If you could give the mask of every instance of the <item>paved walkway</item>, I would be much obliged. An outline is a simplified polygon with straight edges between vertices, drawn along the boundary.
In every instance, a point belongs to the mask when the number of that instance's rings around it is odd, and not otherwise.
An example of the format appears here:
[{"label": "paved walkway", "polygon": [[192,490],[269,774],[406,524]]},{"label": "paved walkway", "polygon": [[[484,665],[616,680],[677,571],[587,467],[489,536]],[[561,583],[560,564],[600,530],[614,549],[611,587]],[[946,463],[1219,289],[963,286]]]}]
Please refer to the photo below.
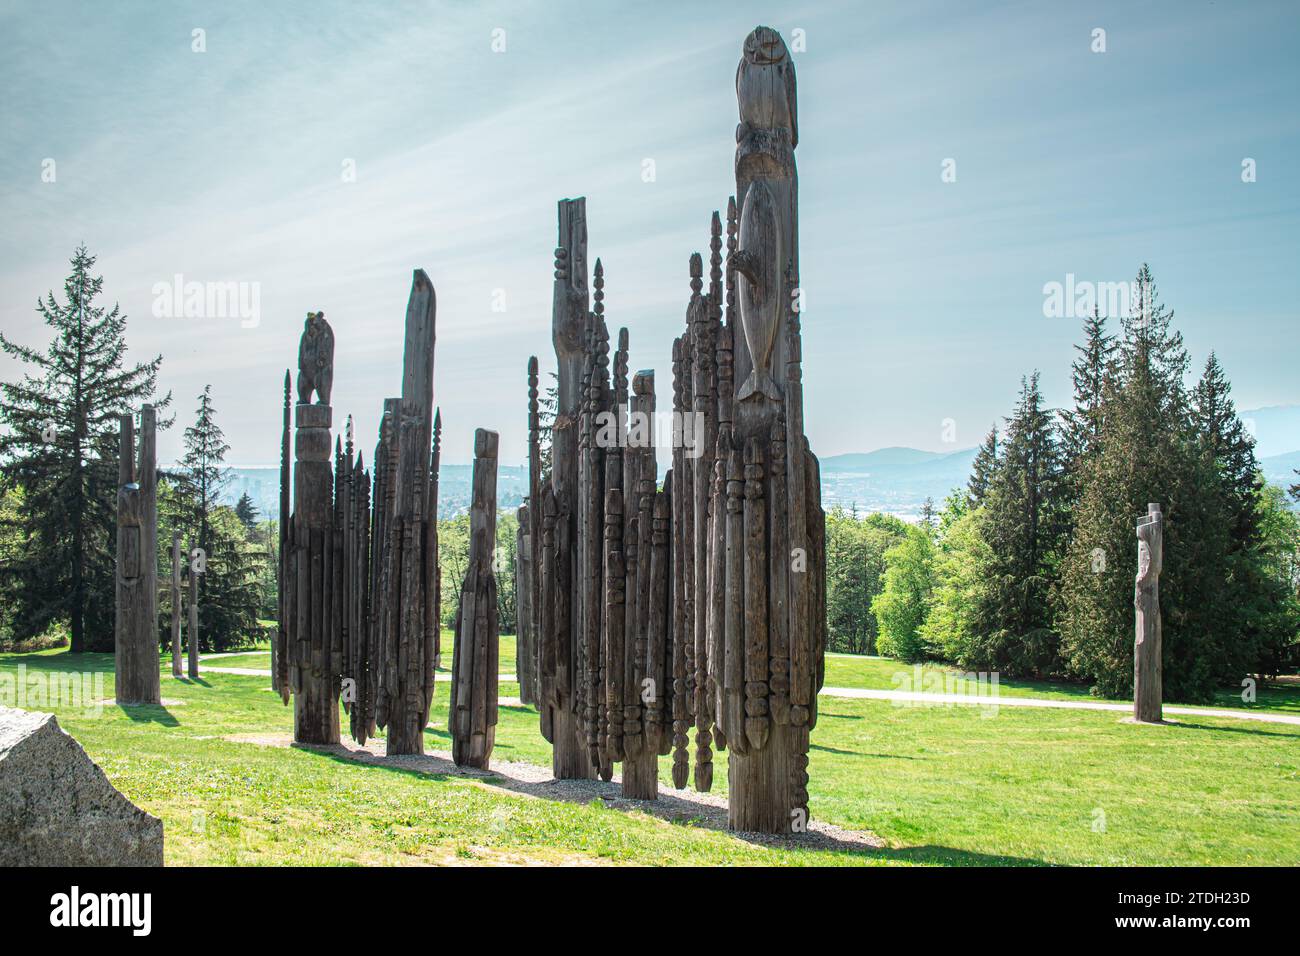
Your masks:
[{"label": "paved walkway", "polygon": [[[1063,700],[1000,695],[994,696],[933,693],[876,689],[824,687],[818,696],[901,701],[935,705],[967,705],[983,707],[1034,707],[1109,711],[1131,713],[1133,708],[1132,703],[1083,700]],[[1204,708],[1164,705],[1161,711],[1167,715],[1208,716],[1300,725],[1300,716],[1244,709]]]},{"label": "paved walkway", "polygon": [[[1083,700],[1067,700],[1024,697],[951,694],[878,689],[823,687],[818,695],[836,698],[886,700],[918,703],[925,705],[965,705],[981,707],[1028,707],[1091,710],[1131,713],[1132,703]],[[1167,715],[1207,716],[1295,725],[1300,726],[1300,715],[1279,714],[1247,709],[1205,708],[1165,705],[1162,712]],[[201,668],[201,672],[270,677],[270,669],[210,666]],[[498,680],[501,684],[518,682],[516,674],[499,674]]]}]

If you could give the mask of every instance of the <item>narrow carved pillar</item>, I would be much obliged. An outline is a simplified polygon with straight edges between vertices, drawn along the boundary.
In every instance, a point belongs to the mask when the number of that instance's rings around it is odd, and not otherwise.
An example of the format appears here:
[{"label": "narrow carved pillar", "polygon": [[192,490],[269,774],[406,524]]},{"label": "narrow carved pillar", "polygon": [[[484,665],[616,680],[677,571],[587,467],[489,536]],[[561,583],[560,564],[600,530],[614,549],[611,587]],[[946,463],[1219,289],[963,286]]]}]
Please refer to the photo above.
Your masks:
[{"label": "narrow carved pillar", "polygon": [[1136,529],[1138,541],[1138,571],[1135,582],[1134,721],[1156,723],[1162,721],[1162,633],[1159,600],[1159,577],[1162,569],[1163,549],[1163,519],[1160,503],[1149,503],[1147,515],[1139,519]]},{"label": "narrow carved pillar", "polygon": [[454,761],[459,765],[488,769],[498,717],[498,678],[499,634],[496,581],[494,568],[496,528],[498,433],[483,429],[476,430],[470,513],[470,551],[455,624],[449,721]]},{"label": "narrow carved pillar", "polygon": [[115,618],[115,697],[118,703],[161,703],[160,688],[157,611],[156,412],[151,404],[142,407],[138,462],[132,415],[128,412],[120,417],[119,482],[117,504],[116,601]]}]

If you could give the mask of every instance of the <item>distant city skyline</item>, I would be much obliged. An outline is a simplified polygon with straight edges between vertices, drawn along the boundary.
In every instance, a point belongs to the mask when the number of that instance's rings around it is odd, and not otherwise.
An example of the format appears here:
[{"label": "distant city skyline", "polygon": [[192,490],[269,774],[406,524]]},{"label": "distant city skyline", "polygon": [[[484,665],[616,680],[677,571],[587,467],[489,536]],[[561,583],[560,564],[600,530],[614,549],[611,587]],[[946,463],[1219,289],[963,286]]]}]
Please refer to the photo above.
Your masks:
[{"label": "distant city skyline", "polygon": [[[1022,377],[1039,368],[1048,404],[1070,402],[1069,367],[1080,331],[1070,290],[1127,283],[1146,261],[1187,342],[1195,374],[1214,349],[1244,410],[1300,404],[1295,338],[1300,304],[1300,68],[1294,55],[1300,9],[1289,3],[987,4],[756,3],[737,9],[668,2],[617,9],[563,0],[539,6],[390,3],[363,11],[340,1],[304,8],[236,3],[8,5],[0,14],[0,79],[9,95],[0,138],[0,327],[12,340],[42,348],[50,339],[33,306],[50,289],[60,296],[73,249],[86,242],[105,280],[103,303],[126,311],[129,361],[164,355],[159,391],[173,393],[177,425],[159,437],[159,461],[173,461],[207,382],[235,465],[261,467],[278,461],[282,382],[309,310],[324,310],[336,333],[335,429],[354,416],[358,447],[372,450],[383,397],[399,392],[402,322],[413,269],[426,269],[439,297],[434,396],[444,416],[444,462],[468,462],[476,426],[500,430],[502,462],[525,460],[526,358],[539,355],[544,383],[554,365],[549,316],[556,200],[586,195],[590,260],[603,259],[610,326],[629,326],[633,367],[660,369],[662,403],[671,339],[684,326],[690,252],[707,252],[709,215],[734,191],[735,68],[746,33],[761,22],[798,41],[800,227],[807,434],[821,457],[900,445],[945,453],[973,446],[1010,411]],[[185,317],[186,283],[231,296],[217,317]],[[13,379],[21,367],[1,358],[0,378]]]}]

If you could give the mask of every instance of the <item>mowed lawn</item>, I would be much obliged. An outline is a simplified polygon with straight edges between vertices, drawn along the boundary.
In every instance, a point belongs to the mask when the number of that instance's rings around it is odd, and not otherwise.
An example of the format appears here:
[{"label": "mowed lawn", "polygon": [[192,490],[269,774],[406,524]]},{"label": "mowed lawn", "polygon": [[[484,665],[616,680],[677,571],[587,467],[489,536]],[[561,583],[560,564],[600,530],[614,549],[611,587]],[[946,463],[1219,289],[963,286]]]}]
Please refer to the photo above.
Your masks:
[{"label": "mowed lawn", "polygon": [[[164,657],[163,695],[180,703],[165,707],[105,708],[98,717],[65,707],[51,708],[127,796],[165,821],[168,864],[529,863],[807,865],[1154,864],[1300,864],[1300,726],[1183,715],[1175,726],[1126,725],[1116,713],[1051,709],[899,706],[887,701],[823,698],[810,760],[812,817],[878,835],[887,846],[859,852],[766,847],[684,821],[672,823],[637,812],[523,796],[465,778],[359,763],[328,753],[232,741],[230,735],[291,734],[292,714],[268,688],[267,678],[210,673],[197,684],[174,680]],[[532,707],[501,707],[495,758],[550,764]],[[0,674],[102,671],[106,697],[112,694],[112,656],[47,653],[0,656]],[[890,675],[906,665],[879,659],[832,656],[827,661],[827,685],[895,687]],[[445,729],[448,680],[440,677],[426,749],[449,750]],[[211,665],[267,667],[270,657],[256,654],[212,659]],[[514,672],[513,640],[503,639],[501,672]],[[1279,689],[1270,709],[1295,709],[1292,690]],[[715,790],[726,792],[725,754],[716,756]],[[443,634],[443,664],[450,665],[450,635]],[[502,684],[501,697],[517,697],[517,684]],[[664,791],[672,758],[661,758]]]}]

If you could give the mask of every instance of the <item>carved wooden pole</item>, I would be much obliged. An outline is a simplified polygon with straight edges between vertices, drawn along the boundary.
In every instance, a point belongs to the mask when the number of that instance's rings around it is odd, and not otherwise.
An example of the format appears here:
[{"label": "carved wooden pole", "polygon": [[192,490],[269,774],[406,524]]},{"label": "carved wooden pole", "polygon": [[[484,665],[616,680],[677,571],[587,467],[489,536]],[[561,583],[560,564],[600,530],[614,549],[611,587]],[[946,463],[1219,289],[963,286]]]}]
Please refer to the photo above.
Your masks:
[{"label": "carved wooden pole", "polygon": [[558,405],[552,431],[552,468],[550,493],[543,505],[544,535],[548,537],[542,552],[550,555],[543,588],[554,590],[543,598],[550,605],[543,610],[542,732],[553,745],[553,772],[557,778],[589,778],[595,775],[587,744],[581,706],[582,657],[579,640],[578,527],[579,418],[583,405],[584,338],[588,314],[585,199],[559,202],[559,237],[556,250],[553,302],[553,338],[558,364]]},{"label": "carved wooden pole", "polygon": [[517,628],[516,657],[516,667],[521,703],[536,704],[536,659],[534,638],[533,567],[530,509],[527,503],[517,509],[515,583]]},{"label": "carved wooden pole", "polygon": [[[339,742],[339,715],[330,629],[329,604],[332,541],[333,477],[330,458],[332,409],[328,402],[333,372],[333,334],[321,313],[308,316],[299,354],[298,400],[295,412],[294,508],[290,533],[292,556],[290,562],[296,608],[291,609],[292,625],[288,654],[289,680],[294,699],[294,742],[332,745]],[[317,393],[317,404],[309,404],[313,391]]]},{"label": "carved wooden pole", "polygon": [[1163,551],[1163,520],[1160,503],[1149,503],[1147,515],[1138,520],[1136,530],[1138,541],[1138,571],[1135,582],[1135,621],[1134,721],[1157,723],[1162,720],[1162,632],[1159,599],[1159,577],[1162,569]]},{"label": "carved wooden pole", "polygon": [[126,413],[120,417],[119,479],[117,506],[116,604],[115,611],[115,698],[118,703],[161,703],[160,688],[157,613],[156,413],[153,405],[144,405],[141,412],[141,430],[137,462],[132,414]]},{"label": "carved wooden pole", "polygon": [[498,716],[498,671],[499,641],[497,589],[494,567],[496,527],[496,484],[499,435],[495,432],[478,428],[475,437],[475,454],[470,515],[470,552],[455,625],[449,722],[454,761],[459,765],[488,769]]},{"label": "carved wooden pole", "polygon": [[540,418],[537,357],[531,356],[528,363],[529,406],[528,421],[529,447],[529,485],[526,538],[528,548],[527,579],[530,587],[528,629],[526,639],[521,635],[522,646],[517,650],[517,656],[526,656],[529,687],[524,701],[542,707],[540,648],[542,627],[541,572],[542,503],[541,498],[542,471],[540,441]]},{"label": "carved wooden pole", "polygon": [[798,221],[795,149],[798,142],[795,69],[782,38],[770,28],[758,27],[747,37],[736,80],[740,119],[735,163],[739,216],[737,240],[728,224],[728,287],[735,287],[739,322],[729,307],[730,355],[719,349],[720,365],[729,360],[735,384],[730,423],[721,405],[718,456],[727,455],[726,534],[722,569],[727,582],[719,721],[729,752],[729,818],[732,829],[779,833],[804,830],[807,823],[807,751],[823,674],[825,558],[817,463],[802,432],[802,386],[798,302]]},{"label": "carved wooden pole", "polygon": [[193,553],[199,549],[193,541],[188,564],[187,591],[188,622],[186,635],[187,647],[187,674],[190,680],[199,679],[199,620],[198,577],[200,572],[196,569],[202,566],[200,559]]},{"label": "carved wooden pole", "polygon": [[178,678],[183,675],[182,656],[182,629],[181,620],[183,612],[181,593],[181,577],[182,549],[180,532],[173,532],[171,551],[171,575],[170,579],[171,619],[170,623],[172,659],[172,676]]},{"label": "carved wooden pole", "polygon": [[431,623],[436,617],[430,585],[437,566],[436,550],[431,554],[428,522],[437,518],[425,512],[429,506],[436,301],[434,287],[423,270],[416,270],[408,303],[401,398],[392,435],[395,446],[392,481],[393,523],[388,535],[391,549],[385,598],[392,601],[392,625],[386,630],[379,693],[386,698],[385,709],[389,754],[423,754],[423,734],[433,696],[437,630]]},{"label": "carved wooden pole", "polygon": [[277,628],[272,643],[272,686],[287,704],[289,693],[286,648],[288,630],[287,617],[292,607],[288,595],[287,561],[289,556],[289,532],[291,513],[290,459],[291,449],[291,372],[286,368],[283,389],[283,396],[278,529],[279,550],[277,564],[278,615]]}]

